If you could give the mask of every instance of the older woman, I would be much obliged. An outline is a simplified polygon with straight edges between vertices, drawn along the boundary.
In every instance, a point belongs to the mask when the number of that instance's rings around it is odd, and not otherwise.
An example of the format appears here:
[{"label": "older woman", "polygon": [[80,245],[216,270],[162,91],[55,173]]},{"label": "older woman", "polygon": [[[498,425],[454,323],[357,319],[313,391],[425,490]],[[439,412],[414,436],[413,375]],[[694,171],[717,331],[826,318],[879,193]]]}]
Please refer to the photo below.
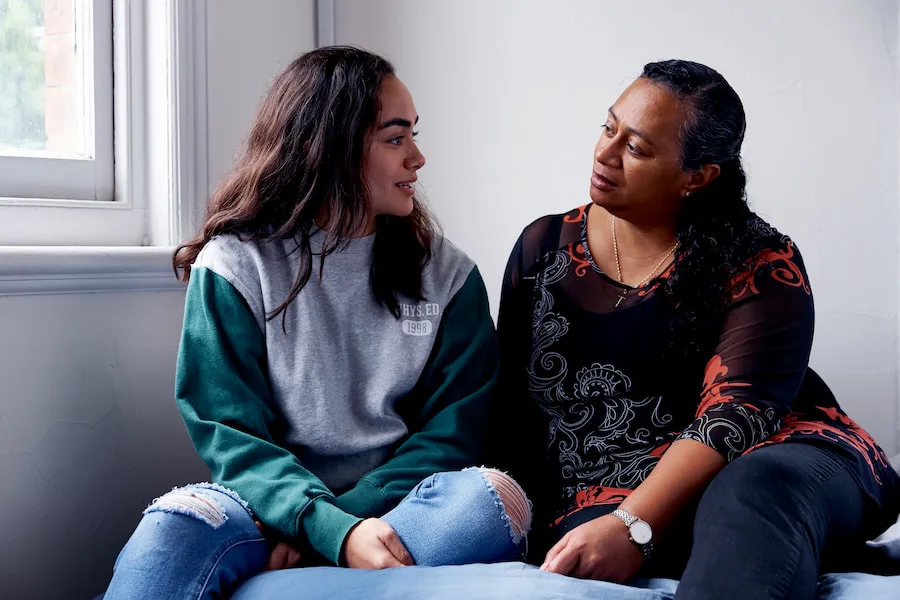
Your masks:
[{"label": "older woman", "polygon": [[868,434],[843,412],[826,386],[808,366],[813,334],[813,298],[797,246],[748,209],[740,154],[746,119],[739,97],[721,75],[705,65],[684,61],[651,62],[610,109],[595,149],[588,204],[564,214],[544,217],[527,226],[515,246],[506,271],[500,310],[502,427],[495,430],[500,467],[509,468],[535,503],[535,529],[544,539],[532,539],[532,549],[550,549],[539,557],[543,570],[584,578],[626,581],[640,573],[679,577],[678,598],[814,598],[820,569],[855,569],[866,539],[884,529],[900,511],[900,484],[885,455]]}]

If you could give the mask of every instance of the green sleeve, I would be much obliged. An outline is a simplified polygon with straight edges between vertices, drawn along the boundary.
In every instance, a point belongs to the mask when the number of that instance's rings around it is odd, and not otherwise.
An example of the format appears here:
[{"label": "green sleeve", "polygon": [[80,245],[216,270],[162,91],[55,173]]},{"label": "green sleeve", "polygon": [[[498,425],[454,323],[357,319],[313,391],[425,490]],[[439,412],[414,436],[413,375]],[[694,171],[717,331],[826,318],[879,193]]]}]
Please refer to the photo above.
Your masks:
[{"label": "green sleeve", "polygon": [[264,523],[292,539],[304,540],[327,559],[337,564],[344,539],[349,531],[360,520],[336,506],[333,494],[320,479],[303,467],[293,454],[276,443],[271,433],[280,419],[273,407],[266,366],[266,349],[263,335],[244,299],[227,280],[204,267],[191,270],[176,375],[176,401],[196,449],[211,471],[213,480],[236,491]]},{"label": "green sleeve", "polygon": [[498,347],[484,283],[477,268],[473,268],[466,282],[446,307],[436,337],[434,347],[416,386],[398,408],[409,426],[410,435],[401,443],[387,462],[363,476],[356,486],[337,498],[337,504],[347,512],[362,517],[380,517],[406,496],[413,487],[426,477],[436,472],[456,470],[476,464],[481,458],[492,396],[499,369]]}]

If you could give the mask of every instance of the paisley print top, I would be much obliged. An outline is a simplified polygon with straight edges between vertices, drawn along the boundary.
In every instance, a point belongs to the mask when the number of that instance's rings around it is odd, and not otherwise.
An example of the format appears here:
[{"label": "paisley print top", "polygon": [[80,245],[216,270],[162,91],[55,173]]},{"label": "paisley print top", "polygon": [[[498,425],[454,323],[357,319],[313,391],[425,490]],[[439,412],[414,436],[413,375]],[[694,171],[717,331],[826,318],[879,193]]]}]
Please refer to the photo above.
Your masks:
[{"label": "paisley print top", "polygon": [[498,325],[503,360],[499,404],[509,431],[500,441],[513,450],[507,466],[524,484],[551,526],[585,507],[619,503],[646,478],[675,439],[691,439],[710,446],[730,460],[764,445],[798,440],[835,445],[847,453],[859,485],[878,503],[885,477],[896,479],[885,454],[869,435],[842,411],[829,389],[808,366],[814,326],[813,297],[797,246],[760,220],[751,225],[772,238],[772,247],[754,258],[728,288],[725,318],[719,341],[705,368],[688,374],[672,367],[664,356],[671,308],[658,290],[677,264],[642,288],[627,291],[625,302],[614,308],[624,287],[601,271],[592,261],[586,239],[587,205],[563,215],[543,217],[525,229],[516,244],[506,269]]}]

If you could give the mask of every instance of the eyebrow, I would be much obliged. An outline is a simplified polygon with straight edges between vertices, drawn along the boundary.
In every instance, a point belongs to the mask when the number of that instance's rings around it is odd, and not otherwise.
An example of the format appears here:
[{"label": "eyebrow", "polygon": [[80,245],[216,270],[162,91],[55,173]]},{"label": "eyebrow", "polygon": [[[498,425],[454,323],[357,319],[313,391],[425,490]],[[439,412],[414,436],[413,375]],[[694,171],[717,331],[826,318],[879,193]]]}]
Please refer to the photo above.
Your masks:
[{"label": "eyebrow", "polygon": [[[410,128],[413,124],[409,120],[401,118],[393,118],[381,124],[380,129],[385,129],[392,126],[398,126],[406,128]],[[417,115],[415,122],[417,125],[419,118]]]},{"label": "eyebrow", "polygon": [[[638,130],[628,127],[625,128],[636,135],[646,142],[649,145],[653,146],[653,144],[647,135]],[[619,120],[611,106],[608,110],[609,114],[618,122]]]}]

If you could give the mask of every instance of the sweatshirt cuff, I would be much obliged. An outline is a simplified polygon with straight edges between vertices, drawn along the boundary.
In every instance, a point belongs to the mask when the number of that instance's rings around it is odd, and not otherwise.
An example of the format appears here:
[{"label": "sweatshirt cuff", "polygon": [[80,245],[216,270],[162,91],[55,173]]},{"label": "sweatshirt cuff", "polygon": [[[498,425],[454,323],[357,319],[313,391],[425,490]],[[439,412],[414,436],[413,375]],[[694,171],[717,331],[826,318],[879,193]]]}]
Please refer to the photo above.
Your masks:
[{"label": "sweatshirt cuff", "polygon": [[301,525],[311,546],[325,558],[335,564],[339,564],[341,551],[346,537],[350,530],[363,520],[346,512],[325,499],[320,499],[313,502],[311,506],[300,515]]},{"label": "sweatshirt cuff", "polygon": [[337,497],[336,502],[337,506],[344,511],[358,517],[367,518],[372,517],[379,518],[391,509],[391,503],[380,488],[367,480],[362,479],[351,489]]}]

